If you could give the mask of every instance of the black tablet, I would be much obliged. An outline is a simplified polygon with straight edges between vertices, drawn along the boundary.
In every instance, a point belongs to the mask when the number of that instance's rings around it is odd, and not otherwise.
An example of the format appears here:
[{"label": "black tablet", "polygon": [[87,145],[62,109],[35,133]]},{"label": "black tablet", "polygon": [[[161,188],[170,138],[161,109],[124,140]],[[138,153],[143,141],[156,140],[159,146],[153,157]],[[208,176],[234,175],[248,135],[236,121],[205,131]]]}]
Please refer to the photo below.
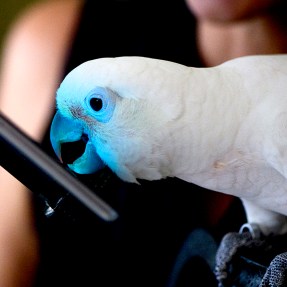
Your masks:
[{"label": "black tablet", "polygon": [[0,165],[32,191],[43,198],[48,207],[46,211],[47,215],[61,206],[67,197],[73,197],[79,202],[102,219],[106,221],[113,221],[118,217],[118,213],[107,203],[103,200],[93,191],[79,180],[60,163],[50,156],[42,149],[40,145],[32,140],[24,133],[9,119],[0,112]]}]

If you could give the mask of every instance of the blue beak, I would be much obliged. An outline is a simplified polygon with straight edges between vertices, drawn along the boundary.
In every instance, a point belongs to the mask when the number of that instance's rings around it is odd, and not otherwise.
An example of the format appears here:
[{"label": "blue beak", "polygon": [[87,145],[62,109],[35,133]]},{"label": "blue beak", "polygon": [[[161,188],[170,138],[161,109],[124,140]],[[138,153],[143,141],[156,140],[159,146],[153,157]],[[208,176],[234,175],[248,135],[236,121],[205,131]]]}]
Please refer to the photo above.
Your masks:
[{"label": "blue beak", "polygon": [[[84,126],[80,123],[67,118],[62,116],[58,111],[54,117],[51,126],[50,135],[50,139],[53,149],[59,160],[63,163],[61,152],[61,148],[64,143],[79,141],[85,133]],[[93,144],[89,138],[88,140],[85,149],[84,153],[72,163],[67,165],[70,169],[79,174],[90,174],[95,172],[101,169],[105,166],[103,162],[96,152],[96,148]]]}]

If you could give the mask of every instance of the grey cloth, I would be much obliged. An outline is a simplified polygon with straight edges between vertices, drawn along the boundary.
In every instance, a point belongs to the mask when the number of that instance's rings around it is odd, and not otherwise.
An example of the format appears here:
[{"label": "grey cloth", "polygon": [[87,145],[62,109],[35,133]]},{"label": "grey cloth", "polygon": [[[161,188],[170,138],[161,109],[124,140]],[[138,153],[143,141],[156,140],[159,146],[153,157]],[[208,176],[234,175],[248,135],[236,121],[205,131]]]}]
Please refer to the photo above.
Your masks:
[{"label": "grey cloth", "polygon": [[285,252],[275,256],[275,257],[271,262],[264,276],[260,285],[260,287],[282,287],[287,286],[287,251],[285,254]]}]

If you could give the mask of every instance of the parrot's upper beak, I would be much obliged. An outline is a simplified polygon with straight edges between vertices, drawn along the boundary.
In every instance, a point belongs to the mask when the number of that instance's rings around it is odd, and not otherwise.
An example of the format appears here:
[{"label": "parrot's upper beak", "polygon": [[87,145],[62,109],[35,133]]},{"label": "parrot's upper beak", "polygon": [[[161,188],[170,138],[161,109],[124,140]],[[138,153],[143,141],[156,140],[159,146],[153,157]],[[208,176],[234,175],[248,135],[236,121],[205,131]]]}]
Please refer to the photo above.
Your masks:
[{"label": "parrot's upper beak", "polygon": [[[51,143],[54,150],[58,158],[63,162],[61,149],[63,144],[78,141],[83,137],[84,131],[83,127],[78,123],[62,116],[58,111],[54,117],[51,125],[50,136]],[[67,166],[76,173],[83,174],[88,174],[93,173],[103,168],[104,164],[98,155],[95,147],[89,139],[86,144],[85,150],[83,154],[72,163]]]}]

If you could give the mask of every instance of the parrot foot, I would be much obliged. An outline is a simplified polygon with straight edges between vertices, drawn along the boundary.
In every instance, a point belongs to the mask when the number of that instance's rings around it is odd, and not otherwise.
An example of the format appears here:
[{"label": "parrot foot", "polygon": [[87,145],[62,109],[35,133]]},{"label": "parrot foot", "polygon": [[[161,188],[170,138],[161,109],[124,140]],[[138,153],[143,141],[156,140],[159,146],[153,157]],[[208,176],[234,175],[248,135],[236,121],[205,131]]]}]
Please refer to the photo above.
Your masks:
[{"label": "parrot foot", "polygon": [[287,234],[279,235],[274,235],[264,236],[257,225],[249,224],[245,224],[241,227],[239,232],[231,232],[226,234],[221,241],[216,253],[214,273],[218,283],[218,287],[282,287],[287,286]]},{"label": "parrot foot", "polygon": [[[249,282],[254,275],[252,272],[243,273],[241,269],[249,269],[250,263],[255,258],[262,256],[262,252],[265,252],[269,246],[263,237],[257,225],[249,224],[245,224],[241,227],[239,232],[231,232],[226,234],[223,238],[216,253],[214,273],[218,282],[218,287],[237,286],[259,286],[260,282],[266,270],[266,266],[260,266],[260,276],[257,276],[256,280],[252,280],[254,283],[245,285],[244,281]],[[246,260],[246,258],[254,258],[250,260]]]}]

